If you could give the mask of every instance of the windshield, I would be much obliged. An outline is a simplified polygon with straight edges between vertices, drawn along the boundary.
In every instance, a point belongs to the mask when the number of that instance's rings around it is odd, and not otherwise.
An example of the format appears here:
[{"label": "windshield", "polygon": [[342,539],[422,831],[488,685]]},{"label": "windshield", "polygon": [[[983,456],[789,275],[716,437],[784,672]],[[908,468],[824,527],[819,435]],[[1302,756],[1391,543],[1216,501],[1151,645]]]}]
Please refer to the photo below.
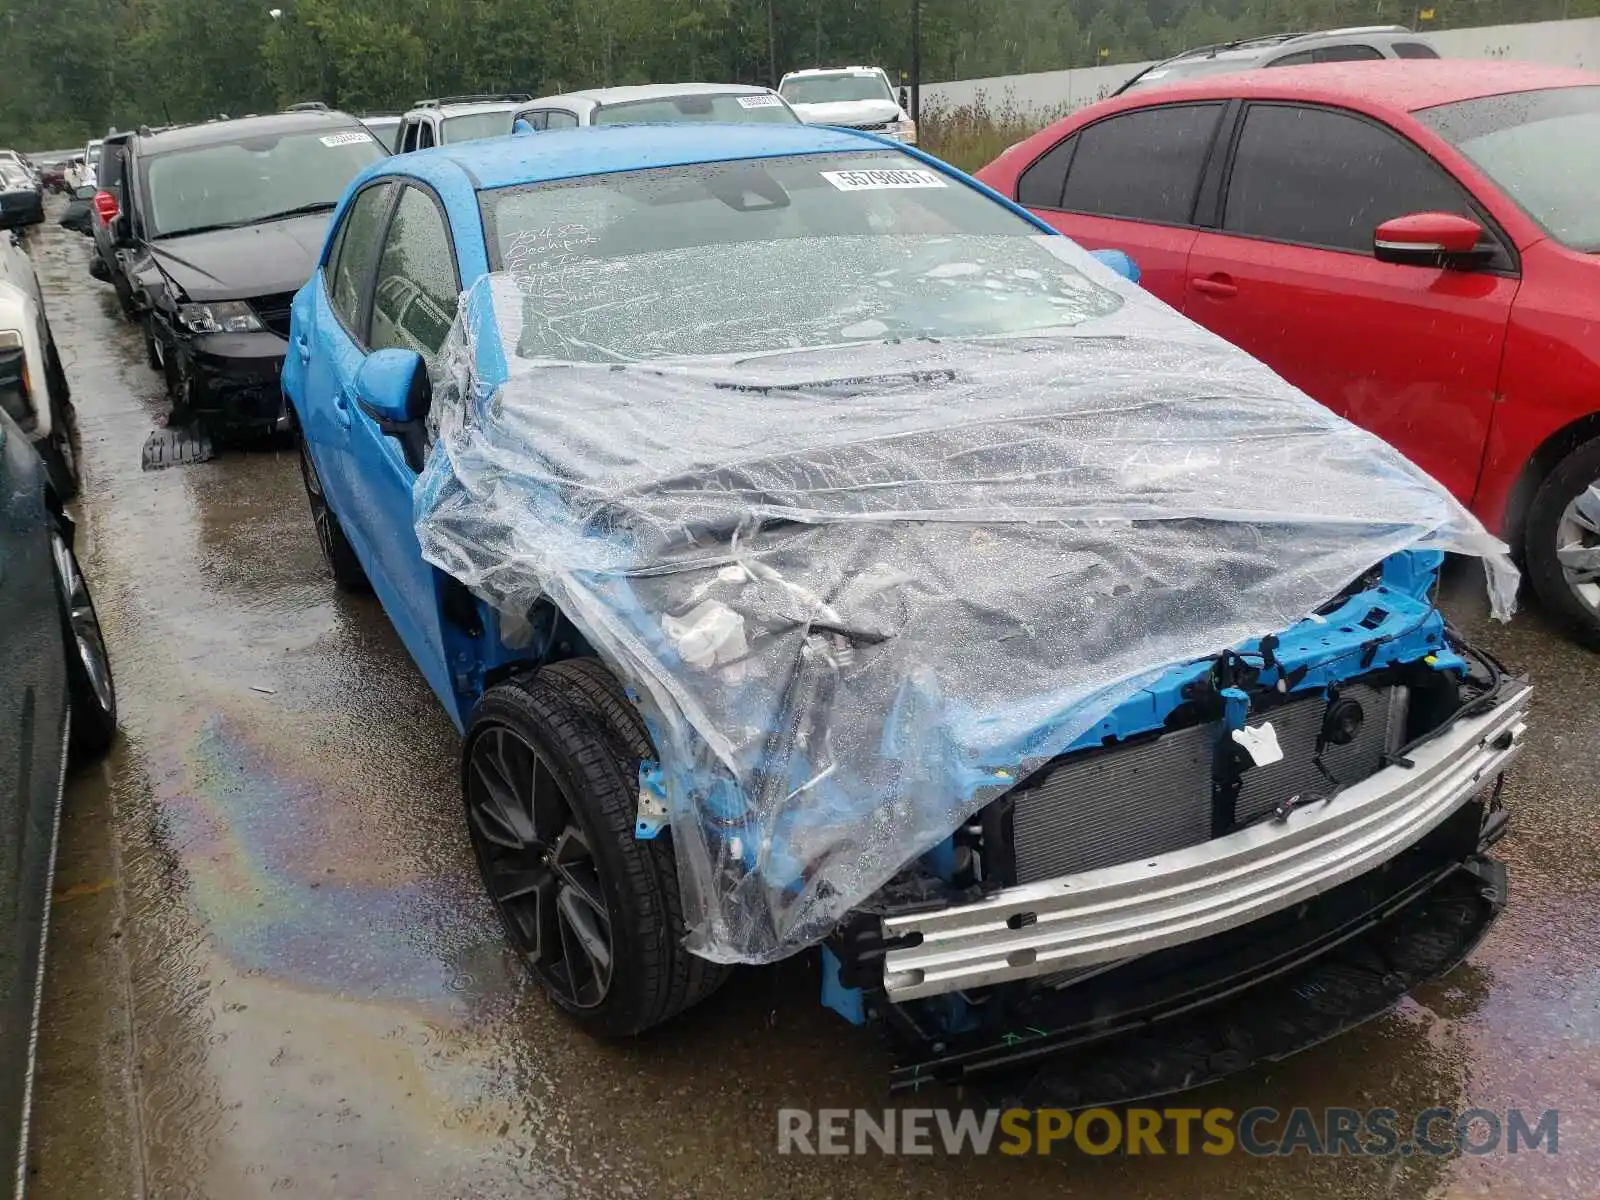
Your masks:
[{"label": "windshield", "polygon": [[512,129],[513,111],[508,109],[445,117],[443,121],[443,141],[448,144],[509,135]]},{"label": "windshield", "polygon": [[831,103],[865,101],[895,100],[885,81],[877,72],[851,72],[835,74],[795,77],[780,84],[780,93],[791,103]]},{"label": "windshield", "polygon": [[154,156],[145,166],[145,185],[148,198],[148,235],[172,236],[203,228],[249,224],[315,205],[333,207],[352,178],[365,166],[384,157],[382,146],[364,129],[347,129],[330,132],[313,131],[263,135]]},{"label": "windshield", "polygon": [[1586,252],[1600,252],[1600,139],[1600,85],[1521,92],[1454,103],[1424,110],[1414,114],[1462,151],[1557,241]]},{"label": "windshield", "polygon": [[798,123],[798,119],[779,97],[771,93],[734,94],[730,93],[691,93],[664,97],[605,105],[593,113],[591,121],[595,125],[611,124],[716,122],[721,123]]},{"label": "windshield", "polygon": [[902,154],[873,152],[745,161],[647,170],[484,193],[482,204],[497,264],[525,295],[522,327],[505,340],[523,358],[571,361],[613,361],[774,350],[909,337],[1002,335],[1063,327],[1118,308],[1120,297],[1090,281],[1056,252],[1067,247],[1002,205]]}]

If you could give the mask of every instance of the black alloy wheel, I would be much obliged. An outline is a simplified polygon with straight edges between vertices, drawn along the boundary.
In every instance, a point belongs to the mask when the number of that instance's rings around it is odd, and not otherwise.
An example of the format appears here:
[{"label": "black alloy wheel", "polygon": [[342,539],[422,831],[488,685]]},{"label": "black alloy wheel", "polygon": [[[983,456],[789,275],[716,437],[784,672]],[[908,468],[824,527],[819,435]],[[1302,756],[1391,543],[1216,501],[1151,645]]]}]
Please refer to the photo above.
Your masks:
[{"label": "black alloy wheel", "polygon": [[109,657],[95,607],[73,551],[61,530],[53,527],[50,536],[62,606],[67,659],[66,670],[71,710],[71,753],[74,761],[83,761],[105,753],[116,733],[116,706],[114,682]]},{"label": "black alloy wheel", "polygon": [[594,1009],[604,1002],[611,987],[613,960],[612,921],[596,857],[589,836],[576,818],[572,802],[541,753],[513,729],[497,724],[475,738],[468,753],[467,810],[485,884],[516,952],[531,966],[562,1006],[574,1010]]}]

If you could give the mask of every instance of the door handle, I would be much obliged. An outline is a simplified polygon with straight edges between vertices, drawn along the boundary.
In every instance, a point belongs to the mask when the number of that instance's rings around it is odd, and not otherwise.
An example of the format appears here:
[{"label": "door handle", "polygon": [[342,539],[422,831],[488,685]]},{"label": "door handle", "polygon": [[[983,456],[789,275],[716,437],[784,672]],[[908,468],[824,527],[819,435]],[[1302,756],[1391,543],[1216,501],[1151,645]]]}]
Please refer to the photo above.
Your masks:
[{"label": "door handle", "polygon": [[333,405],[342,426],[349,427],[352,422],[352,406],[354,401],[349,389],[341,387],[334,392]]},{"label": "door handle", "polygon": [[1226,274],[1220,273],[1205,277],[1191,277],[1190,288],[1199,293],[1217,298],[1229,298],[1237,295],[1237,287]]},{"label": "door handle", "polygon": [[302,364],[308,364],[310,357],[310,350],[309,343],[304,335],[298,335],[295,340],[295,344],[298,358]]}]

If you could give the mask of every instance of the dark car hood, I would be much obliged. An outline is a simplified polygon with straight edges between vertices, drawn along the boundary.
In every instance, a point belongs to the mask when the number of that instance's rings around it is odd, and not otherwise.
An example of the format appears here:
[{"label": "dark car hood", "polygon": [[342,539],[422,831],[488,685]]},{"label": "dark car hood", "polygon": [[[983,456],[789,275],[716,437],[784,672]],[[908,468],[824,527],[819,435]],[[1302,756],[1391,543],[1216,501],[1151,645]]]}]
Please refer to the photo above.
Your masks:
[{"label": "dark car hood", "polygon": [[238,228],[152,240],[146,245],[156,265],[193,301],[240,299],[297,291],[313,271],[325,237],[330,214],[317,213]]}]

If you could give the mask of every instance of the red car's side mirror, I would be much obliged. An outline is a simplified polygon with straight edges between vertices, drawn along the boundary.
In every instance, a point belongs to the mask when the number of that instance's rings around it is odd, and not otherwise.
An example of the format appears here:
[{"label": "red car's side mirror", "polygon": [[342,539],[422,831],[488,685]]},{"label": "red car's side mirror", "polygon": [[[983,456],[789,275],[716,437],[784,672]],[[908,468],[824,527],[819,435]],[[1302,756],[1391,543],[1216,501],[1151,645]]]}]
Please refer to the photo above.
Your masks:
[{"label": "red car's side mirror", "polygon": [[1461,215],[1441,212],[1422,212],[1394,218],[1379,225],[1374,233],[1374,255],[1380,261],[1399,264],[1444,267],[1478,266],[1493,254],[1493,248],[1480,245],[1485,231],[1479,223]]}]

